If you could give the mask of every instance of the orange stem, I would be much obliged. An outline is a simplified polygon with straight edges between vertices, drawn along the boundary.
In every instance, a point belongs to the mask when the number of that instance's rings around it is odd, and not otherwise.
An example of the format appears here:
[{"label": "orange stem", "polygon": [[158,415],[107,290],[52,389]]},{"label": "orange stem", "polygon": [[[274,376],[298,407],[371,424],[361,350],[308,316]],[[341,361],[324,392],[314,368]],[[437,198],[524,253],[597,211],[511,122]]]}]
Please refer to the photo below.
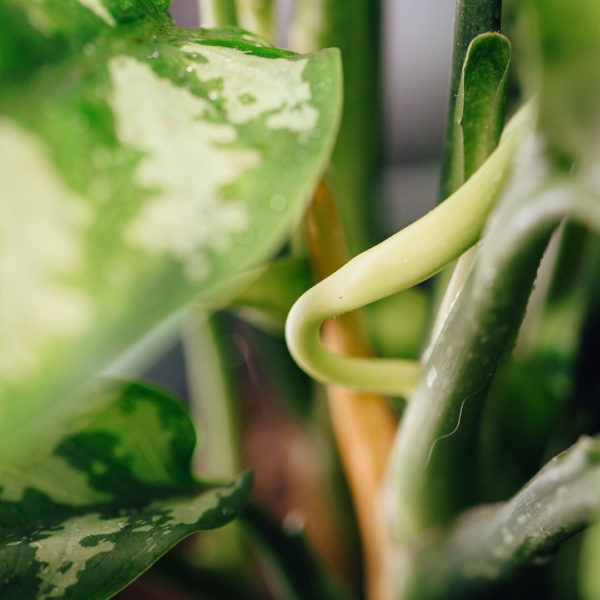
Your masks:
[{"label": "orange stem", "polygon": [[[391,596],[386,565],[387,536],[379,495],[379,487],[396,431],[396,420],[385,398],[372,394],[356,392],[343,387],[327,386],[326,390],[333,431],[354,503],[363,545],[366,579],[367,600],[389,600]],[[348,259],[345,241],[333,194],[325,180],[318,187],[307,215],[308,244],[311,261],[317,279],[323,279],[341,267]],[[322,329],[323,342],[331,352],[359,357],[369,357],[372,352],[358,312],[353,312],[325,322]]]}]

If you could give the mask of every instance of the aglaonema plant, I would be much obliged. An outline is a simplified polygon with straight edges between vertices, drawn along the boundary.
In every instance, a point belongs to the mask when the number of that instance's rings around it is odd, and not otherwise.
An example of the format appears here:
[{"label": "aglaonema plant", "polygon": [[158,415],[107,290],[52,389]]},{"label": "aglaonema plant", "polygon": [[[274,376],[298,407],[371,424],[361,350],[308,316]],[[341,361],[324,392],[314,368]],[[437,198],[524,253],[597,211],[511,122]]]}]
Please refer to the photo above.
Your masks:
[{"label": "aglaonema plant", "polygon": [[[439,206],[406,228],[366,250],[371,235],[365,223],[377,176],[379,127],[377,107],[379,2],[297,0],[288,38],[291,50],[275,48],[277,1],[207,0],[199,3],[204,29],[180,29],[171,21],[166,0],[9,0],[0,6],[0,167],[2,191],[0,230],[0,594],[4,598],[109,598],[157,562],[153,571],[204,597],[340,598],[366,595],[367,600],[530,597],[527,568],[549,557],[565,541],[594,521],[600,509],[600,423],[593,411],[599,387],[589,355],[598,331],[599,191],[600,9],[593,0],[525,2],[458,0],[449,112]],[[312,431],[331,428],[356,515],[364,568],[363,586],[332,576],[313,550],[311,528],[286,517],[283,527],[250,497],[253,475],[244,471],[237,420],[243,421],[219,319],[225,309],[277,339],[268,367]],[[353,311],[382,300],[407,308],[431,295],[430,325],[418,321],[412,356],[376,357],[371,317]],[[140,381],[115,380],[115,375],[150,361],[158,340],[172,339],[183,326],[192,412],[170,394]],[[283,336],[296,363],[327,389],[328,427],[309,408],[310,386],[289,390],[299,371],[281,359]],[[192,560],[168,550],[195,531],[220,528],[237,517],[237,529],[223,529],[211,538],[221,557],[212,563],[198,550]],[[580,597],[596,599],[600,584],[594,567],[600,538],[594,525],[582,544]],[[251,577],[244,541],[266,566],[261,578]],[[397,296],[445,269],[433,291]],[[539,583],[532,596],[559,597],[563,588]],[[384,396],[403,399],[399,419]],[[201,443],[194,467],[196,429]],[[412,317],[395,313],[389,323]]]}]

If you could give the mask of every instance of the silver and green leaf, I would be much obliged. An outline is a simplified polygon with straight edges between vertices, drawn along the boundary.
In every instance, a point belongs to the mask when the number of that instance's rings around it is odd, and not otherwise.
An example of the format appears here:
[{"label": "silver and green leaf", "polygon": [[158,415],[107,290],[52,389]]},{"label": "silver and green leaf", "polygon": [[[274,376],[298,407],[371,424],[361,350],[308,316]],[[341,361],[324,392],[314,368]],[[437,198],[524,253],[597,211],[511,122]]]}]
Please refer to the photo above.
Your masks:
[{"label": "silver and green leaf", "polygon": [[105,383],[89,391],[86,411],[82,411],[78,422],[51,447],[0,469],[0,595],[8,600],[66,598],[104,599],[111,596],[148,568],[176,543],[193,532],[222,526],[237,516],[248,500],[251,480],[248,473],[221,484],[197,481],[191,473],[191,461],[195,443],[195,433],[186,410],[179,402],[159,391],[139,384]]},{"label": "silver and green leaf", "polygon": [[[228,283],[273,255],[300,217],[314,185],[324,169],[335,138],[340,108],[340,63],[335,49],[304,56],[276,48],[241,29],[179,30],[166,14],[167,3],[158,0],[62,2],[49,0],[32,8],[13,1],[1,9],[23,21],[27,36],[18,29],[4,28],[0,36],[0,53],[5,64],[15,46],[32,50],[27,69],[8,70],[0,95],[0,179],[2,183],[2,218],[0,226],[0,409],[0,463],[8,464],[34,440],[56,427],[78,402],[76,388],[154,325],[201,292],[204,301]],[[70,37],[69,47],[53,54],[44,50],[55,43],[53,30]],[[30,48],[25,42],[28,35],[36,42]],[[79,22],[85,35],[76,35]]]}]

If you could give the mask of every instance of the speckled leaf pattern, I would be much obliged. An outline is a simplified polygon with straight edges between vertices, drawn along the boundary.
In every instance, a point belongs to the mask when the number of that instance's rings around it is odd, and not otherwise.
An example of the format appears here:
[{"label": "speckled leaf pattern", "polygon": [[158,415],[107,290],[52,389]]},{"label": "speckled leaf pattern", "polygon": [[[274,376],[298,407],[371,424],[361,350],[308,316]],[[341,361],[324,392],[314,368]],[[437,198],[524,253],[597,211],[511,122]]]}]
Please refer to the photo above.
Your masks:
[{"label": "speckled leaf pattern", "polygon": [[[170,22],[164,1],[138,0],[48,0],[32,4],[9,2],[0,10],[13,15],[27,13],[23,28],[2,28],[0,43],[1,65],[10,64],[10,48],[21,47],[27,69],[5,68],[0,98],[0,373],[0,463],[8,464],[27,449],[26,440],[39,438],[40,429],[52,428],[76,401],[73,390],[155,324],[200,292],[204,299],[245,270],[259,265],[276,251],[299,218],[314,185],[324,168],[335,137],[340,107],[340,65],[335,49],[304,56],[280,50],[241,30],[180,30]],[[80,19],[83,32],[95,31],[85,39],[74,34]],[[68,49],[59,41],[70,35]]]},{"label": "speckled leaf pattern", "polygon": [[251,478],[247,473],[219,486],[198,482],[190,474],[190,464],[195,441],[194,431],[186,411],[177,401],[154,389],[136,384],[124,385],[108,384],[90,394],[89,411],[80,416],[79,423],[53,446],[17,468],[0,468],[0,597],[7,600],[65,598],[90,600],[110,597],[146,569],[176,543],[192,532],[222,526],[237,515],[248,499]]}]

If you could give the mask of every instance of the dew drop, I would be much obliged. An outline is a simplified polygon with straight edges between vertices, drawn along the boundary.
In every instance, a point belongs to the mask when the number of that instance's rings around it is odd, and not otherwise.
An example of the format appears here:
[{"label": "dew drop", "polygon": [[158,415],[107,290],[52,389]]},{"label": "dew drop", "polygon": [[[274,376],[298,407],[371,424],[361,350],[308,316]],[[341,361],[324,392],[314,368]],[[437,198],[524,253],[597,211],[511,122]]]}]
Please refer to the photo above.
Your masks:
[{"label": "dew drop", "polygon": [[190,73],[193,71],[193,67],[191,66],[187,66],[186,69],[187,72]]},{"label": "dew drop", "polygon": [[283,211],[287,205],[287,199],[284,195],[280,194],[275,194],[271,196],[269,204],[272,210],[279,212]]},{"label": "dew drop", "polygon": [[431,388],[437,378],[437,370],[435,366],[433,366],[429,371],[427,375],[427,381],[426,379],[427,387]]}]

